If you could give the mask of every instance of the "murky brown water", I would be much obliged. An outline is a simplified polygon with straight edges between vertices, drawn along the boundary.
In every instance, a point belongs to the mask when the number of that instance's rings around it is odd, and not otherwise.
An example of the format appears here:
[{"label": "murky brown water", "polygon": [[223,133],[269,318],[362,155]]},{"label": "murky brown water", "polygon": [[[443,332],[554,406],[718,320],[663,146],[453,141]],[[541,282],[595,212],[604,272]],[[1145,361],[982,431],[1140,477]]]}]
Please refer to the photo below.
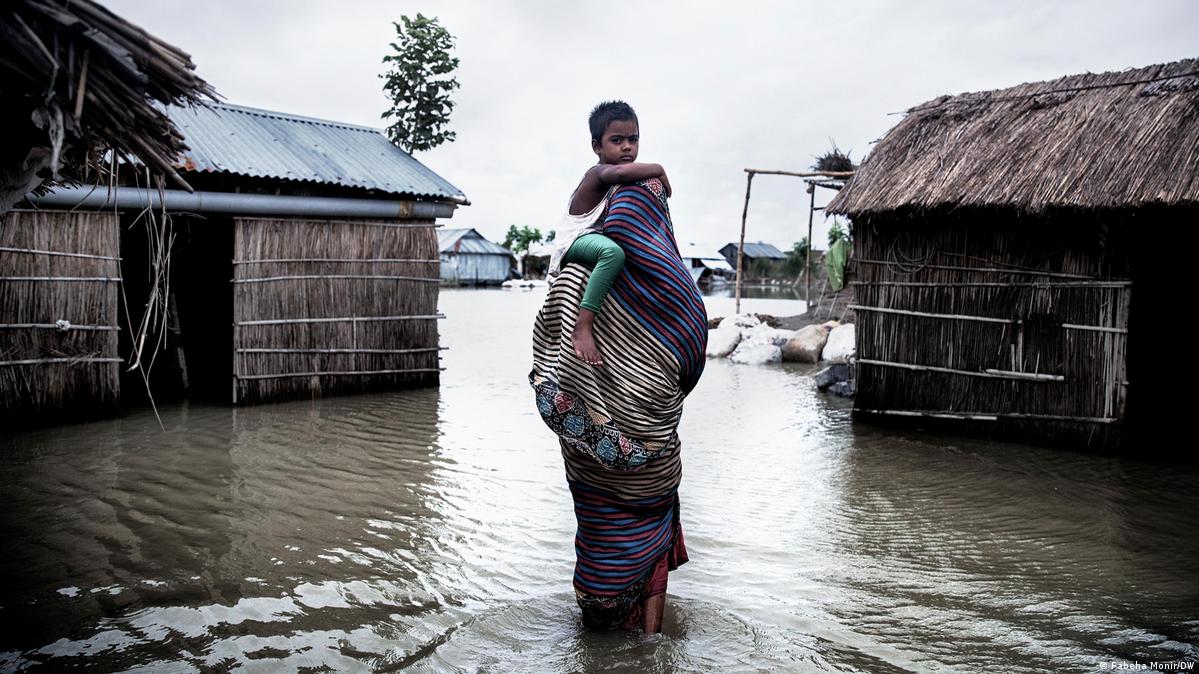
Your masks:
[{"label": "murky brown water", "polygon": [[1199,659],[1199,471],[1048,450],[901,434],[850,424],[848,403],[818,396],[805,368],[711,363],[684,416],[683,518],[692,562],[673,574],[663,635],[593,634],[579,630],[571,587],[573,519],[556,440],[541,424],[526,384],[530,324],[542,294],[493,291],[443,292],[445,371],[441,389],[239,409],[190,406],[164,410],[165,434],[147,412],[114,421],[0,436],[0,484],[3,488],[0,618],[0,670],[256,671],[371,670],[534,672],[761,671],[1099,671],[1107,661]]}]

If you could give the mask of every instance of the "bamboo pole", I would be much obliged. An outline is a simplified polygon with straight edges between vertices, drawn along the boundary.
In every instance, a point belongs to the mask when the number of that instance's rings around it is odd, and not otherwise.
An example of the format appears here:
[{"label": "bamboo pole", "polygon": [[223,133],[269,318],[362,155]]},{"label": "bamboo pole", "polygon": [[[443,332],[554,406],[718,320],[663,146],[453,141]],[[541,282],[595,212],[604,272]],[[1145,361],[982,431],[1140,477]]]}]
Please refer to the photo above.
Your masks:
[{"label": "bamboo pole", "polygon": [[[232,404],[237,406],[239,395],[239,383],[241,371],[241,357],[235,348],[233,367],[232,386]],[[233,333],[233,341],[236,348],[240,343],[240,325],[234,322]]]},{"label": "bamboo pole", "polygon": [[1132,286],[1131,281],[1065,282],[1061,283],[1045,282],[903,282],[886,281],[853,281],[851,285],[866,286],[914,287],[985,287],[1008,288],[1031,288],[1052,289],[1075,288],[1127,288]]},{"label": "bamboo pole", "polygon": [[816,309],[810,314],[814,319],[816,315],[815,311],[818,311],[823,302],[828,285],[828,276],[826,275],[823,281],[821,290],[817,300]]},{"label": "bamboo pole", "polygon": [[819,177],[836,178],[848,178],[853,176],[855,172],[851,171],[845,172],[827,171],[805,172],[796,172],[777,170],[764,170],[747,168],[743,170],[750,174],[777,175],[781,175],[805,178],[815,178]]},{"label": "bamboo pole", "polygon": [[90,59],[91,49],[84,49],[82,59],[81,70],[75,96],[75,105],[73,113],[74,122],[78,125],[81,123],[84,103],[84,96],[86,89]]},{"label": "bamboo pole", "polygon": [[348,376],[358,376],[411,373],[434,373],[441,372],[445,368],[414,368],[410,369],[379,370],[357,371],[325,371],[294,373],[286,373],[255,375],[241,375],[242,380],[252,380],[305,377]]},{"label": "bamboo pole", "polygon": [[0,281],[23,282],[122,282],[122,278],[104,277],[37,277],[32,276],[28,277],[0,277]]},{"label": "bamboo pole", "polygon": [[1107,424],[1116,423],[1120,419],[1109,417],[1088,417],[1061,415],[1051,415],[1016,413],[972,413],[938,412],[903,410],[862,409],[855,412],[865,414],[960,420],[983,421],[997,421],[1004,419],[1054,421],[1062,421]]},{"label": "bamboo pole", "polygon": [[0,366],[13,366],[43,364],[53,364],[106,363],[117,363],[122,362],[120,358],[82,357],[80,358],[61,358],[35,359],[8,361],[0,361]]},{"label": "bamboo pole", "polygon": [[875,307],[854,304],[849,307],[857,311],[883,313],[918,317],[973,321],[990,323],[1013,324],[1019,322],[1015,320],[970,315],[950,314],[945,314]]},{"label": "bamboo pole", "polygon": [[743,263],[747,213],[749,203],[754,172],[750,171],[747,176],[746,194],[743,209],[739,244],[737,254],[737,261],[735,299],[735,313],[740,315],[740,309],[743,279]]},{"label": "bamboo pole", "polygon": [[[425,222],[382,222],[363,220],[330,219],[315,217],[304,221],[322,225],[340,224],[407,229],[433,229],[442,227],[442,225],[433,221]],[[275,222],[279,221],[279,216],[244,216],[238,215],[238,220]]]},{"label": "bamboo pole", "polygon": [[358,370],[360,366],[359,364],[358,349],[358,321],[356,317],[351,323],[352,331],[352,345],[353,349],[352,366],[354,370]]},{"label": "bamboo pole", "polygon": [[1061,328],[1072,330],[1089,331],[1109,333],[1120,334],[1124,335],[1128,334],[1128,330],[1123,328],[1072,324],[1062,324]]},{"label": "bamboo pole", "polygon": [[236,349],[236,353],[288,354],[286,353],[305,354],[314,353],[337,354],[342,353],[346,354],[355,353],[382,354],[402,354],[434,352],[448,350],[448,347],[425,347],[424,348],[386,349],[354,348],[347,349],[343,348],[311,349],[302,348],[298,349],[282,348],[242,348]]},{"label": "bamboo pole", "polygon": [[[906,311],[906,309],[891,309],[879,307],[868,307],[860,305],[851,305],[850,308],[855,311],[907,315],[920,318],[940,318],[950,320],[973,320],[979,323],[1002,323],[1010,325],[1017,325],[1021,321],[1008,318],[992,318],[981,315],[919,312]],[[1100,325],[1080,325],[1069,323],[1064,323],[1059,326],[1066,330],[1083,330],[1093,332],[1109,332],[1118,335],[1127,335],[1128,331],[1125,327],[1111,327]],[[1019,339],[1023,349],[1023,334]]]},{"label": "bamboo pole", "polygon": [[176,362],[180,372],[181,389],[185,392],[190,389],[190,383],[186,355],[183,344],[183,340],[179,313],[178,312],[175,292],[171,290],[168,294],[168,309],[166,327],[173,339]]},{"label": "bamboo pole", "polygon": [[[944,265],[922,265],[922,268],[929,269],[976,272],[1042,276],[1083,280],[1099,280],[1084,275],[1020,269],[987,268]],[[865,259],[857,259],[857,263],[874,265],[895,266],[902,266],[899,262]],[[1121,278],[1114,281],[1127,281]]]},{"label": "bamboo pole", "polygon": [[53,256],[102,260],[109,261],[121,261],[120,257],[107,256],[44,250],[6,247],[0,247],[0,252]]},{"label": "bamboo pole", "polygon": [[236,284],[273,282],[299,280],[330,280],[334,279],[345,280],[378,280],[409,281],[429,283],[440,283],[440,278],[413,277],[409,276],[375,275],[353,275],[343,274],[341,275],[301,275],[266,277],[239,279],[231,279],[231,282]]},{"label": "bamboo pole", "polygon": [[[1000,371],[974,371],[914,364],[901,363],[869,359],[858,359],[856,363],[917,371],[964,375],[983,378],[1010,379],[1034,381],[1064,381],[1064,376],[1060,379],[1030,379],[1026,376],[1016,376],[1012,374],[999,374]],[[1016,373],[1023,375],[1024,373]]]},{"label": "bamboo pole", "polygon": [[815,188],[809,185],[808,190],[810,194],[810,206],[807,239],[807,248],[805,254],[805,271],[807,271],[807,277],[805,289],[805,312],[814,317],[811,305],[811,280],[810,276],[811,264],[811,256],[813,243],[812,238],[813,231]]},{"label": "bamboo pole", "polygon": [[0,329],[51,329],[63,331],[79,330],[84,331],[119,331],[119,326],[87,325],[78,325],[72,324],[64,330],[63,326],[53,323],[27,323],[25,324],[0,324]]},{"label": "bamboo pole", "polygon": [[371,258],[367,259],[345,258],[282,258],[278,259],[262,259],[234,260],[233,264],[297,263],[346,263],[361,264],[370,263],[374,264],[395,263],[439,263],[440,259],[392,258]]},{"label": "bamboo pole", "polygon": [[247,321],[236,322],[234,326],[286,325],[291,324],[326,323],[354,321],[393,321],[416,320],[435,320],[445,318],[445,314],[435,314],[431,315],[395,316],[337,317],[315,318],[289,319],[278,319]]},{"label": "bamboo pole", "polygon": [[1040,381],[1065,381],[1065,377],[1061,375],[1030,373],[1020,371],[992,369],[988,368],[983,371],[990,374],[1002,375],[1017,379],[1024,379]]}]

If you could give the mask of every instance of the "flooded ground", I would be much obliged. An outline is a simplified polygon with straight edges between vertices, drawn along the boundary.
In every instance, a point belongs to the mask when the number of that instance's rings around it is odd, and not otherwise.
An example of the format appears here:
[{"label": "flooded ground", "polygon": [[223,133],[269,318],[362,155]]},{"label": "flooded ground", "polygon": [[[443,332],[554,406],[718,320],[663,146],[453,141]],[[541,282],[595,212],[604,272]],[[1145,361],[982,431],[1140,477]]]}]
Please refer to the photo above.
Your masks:
[{"label": "flooded ground", "polygon": [[1199,471],[1045,449],[902,434],[851,423],[848,403],[816,394],[807,368],[710,363],[684,414],[682,514],[692,561],[671,576],[664,635],[592,634],[579,629],[571,586],[573,518],[556,441],[537,416],[527,384],[530,325],[543,293],[459,290],[442,293],[444,372],[440,389],[236,409],[190,405],[164,409],[165,434],[145,411],[112,421],[0,436],[0,484],[4,485],[0,671],[488,671],[495,672],[846,671],[1091,672],[1111,662],[1199,659]]}]

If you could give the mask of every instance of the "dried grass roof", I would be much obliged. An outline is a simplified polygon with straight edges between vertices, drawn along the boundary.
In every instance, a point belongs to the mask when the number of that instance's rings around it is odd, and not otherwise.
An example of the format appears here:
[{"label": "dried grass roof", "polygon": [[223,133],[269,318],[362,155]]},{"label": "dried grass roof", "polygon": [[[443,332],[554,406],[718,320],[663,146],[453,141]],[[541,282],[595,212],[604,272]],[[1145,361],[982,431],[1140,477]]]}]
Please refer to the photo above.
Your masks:
[{"label": "dried grass roof", "polygon": [[876,146],[847,185],[830,204],[829,212],[850,215],[904,208],[915,209],[962,206],[1009,207],[1034,211],[1053,206],[1078,207],[1122,207],[1153,203],[1162,204],[1199,203],[1199,58],[1117,72],[1077,75],[999,90],[942,97],[913,108]]},{"label": "dried grass roof", "polygon": [[[162,110],[164,104],[195,104],[216,97],[212,87],[195,74],[190,56],[89,0],[11,0],[0,5],[0,85],[7,110],[5,120],[13,125],[31,122],[44,133],[41,139],[29,138],[32,145],[48,145],[58,152],[89,150],[94,146],[111,147],[177,179],[171,163],[186,148],[182,136]],[[65,164],[82,161],[76,153]]]}]

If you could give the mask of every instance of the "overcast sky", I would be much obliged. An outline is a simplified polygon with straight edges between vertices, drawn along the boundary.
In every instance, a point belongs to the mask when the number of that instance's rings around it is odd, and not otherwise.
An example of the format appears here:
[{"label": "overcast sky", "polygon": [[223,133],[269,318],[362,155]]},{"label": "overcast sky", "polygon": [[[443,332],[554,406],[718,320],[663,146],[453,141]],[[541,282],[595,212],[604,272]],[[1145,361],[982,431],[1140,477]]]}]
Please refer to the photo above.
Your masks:
[{"label": "overcast sky", "polygon": [[[437,16],[456,38],[460,87],[451,126],[458,140],[416,157],[463,190],[473,203],[459,210],[447,226],[474,228],[499,241],[510,223],[554,228],[579,177],[594,162],[585,118],[596,102],[620,97],[634,106],[641,120],[641,159],[665,165],[676,193],[670,204],[678,238],[714,249],[737,238],[745,187],[744,167],[803,170],[834,141],[857,161],[900,119],[895,113],[942,94],[998,88],[1075,73],[1115,70],[1199,56],[1199,1],[1056,2],[729,2],[405,1],[101,0],[110,9],[192,54],[199,71],[228,102],[377,127],[387,105],[378,76],[400,14]],[[764,240],[785,249],[806,232],[807,200],[799,179],[763,176],[756,178],[746,240]],[[825,247],[826,226],[817,216],[816,247]]]}]

